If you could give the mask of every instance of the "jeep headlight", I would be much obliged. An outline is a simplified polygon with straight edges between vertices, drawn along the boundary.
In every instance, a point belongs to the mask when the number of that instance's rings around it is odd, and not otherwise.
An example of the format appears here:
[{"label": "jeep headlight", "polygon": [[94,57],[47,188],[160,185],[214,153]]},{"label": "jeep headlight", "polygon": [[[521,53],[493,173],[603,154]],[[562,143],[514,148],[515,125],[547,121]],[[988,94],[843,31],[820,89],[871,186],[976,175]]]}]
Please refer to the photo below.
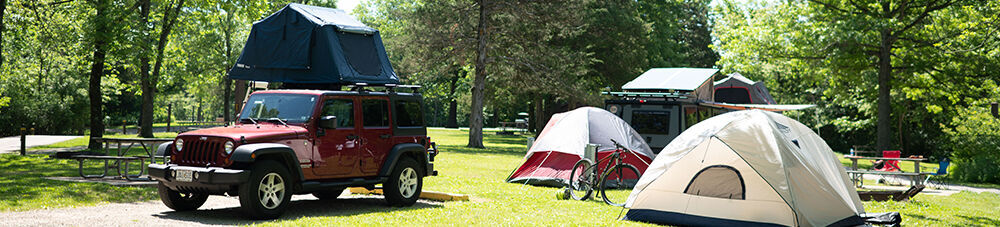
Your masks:
[{"label": "jeep headlight", "polygon": [[224,150],[227,155],[231,154],[233,151],[235,147],[235,144],[231,141],[227,141],[224,146]]},{"label": "jeep headlight", "polygon": [[177,151],[181,151],[183,147],[183,140],[181,139],[177,139],[174,144]]}]

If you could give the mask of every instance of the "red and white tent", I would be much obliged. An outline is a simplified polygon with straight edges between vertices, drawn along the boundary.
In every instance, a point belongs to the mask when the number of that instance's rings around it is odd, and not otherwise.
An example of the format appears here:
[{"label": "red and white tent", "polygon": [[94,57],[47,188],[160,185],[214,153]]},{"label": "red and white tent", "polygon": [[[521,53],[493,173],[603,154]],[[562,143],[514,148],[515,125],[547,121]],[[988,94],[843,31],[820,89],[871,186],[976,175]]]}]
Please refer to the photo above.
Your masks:
[{"label": "red and white tent", "polygon": [[[626,155],[625,162],[639,168],[640,174],[644,172],[655,155],[640,135],[626,122],[617,116],[605,110],[592,107],[582,107],[574,110],[553,115],[528,152],[524,163],[512,173],[506,182],[517,183],[524,183],[541,186],[562,187],[568,180],[574,164],[584,156],[584,150],[587,144],[599,144],[596,155],[599,160],[610,154],[615,148],[612,139],[634,151],[640,155]],[[606,165],[607,161],[598,164],[601,172]],[[631,176],[625,176],[627,180]],[[638,179],[638,175],[633,178]]]}]

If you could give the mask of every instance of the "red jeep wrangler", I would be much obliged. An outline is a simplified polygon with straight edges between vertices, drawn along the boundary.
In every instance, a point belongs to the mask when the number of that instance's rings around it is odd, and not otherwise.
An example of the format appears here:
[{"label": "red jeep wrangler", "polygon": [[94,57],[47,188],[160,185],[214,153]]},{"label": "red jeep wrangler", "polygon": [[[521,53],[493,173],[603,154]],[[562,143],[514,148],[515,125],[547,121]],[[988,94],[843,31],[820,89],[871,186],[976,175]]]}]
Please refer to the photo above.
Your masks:
[{"label": "red jeep wrangler", "polygon": [[159,155],[169,156],[167,164],[149,164],[149,176],[158,181],[159,195],[166,206],[178,211],[195,210],[203,204],[209,195],[224,195],[237,196],[248,217],[256,219],[269,219],[278,217],[287,207],[292,194],[312,194],[321,199],[335,199],[347,187],[356,186],[374,188],[376,184],[382,184],[386,201],[392,206],[405,206],[414,204],[421,193],[423,176],[437,175],[432,162],[438,150],[426,135],[426,129],[424,125],[422,96],[417,92],[409,93],[395,92],[389,87],[385,92],[367,91],[363,88],[345,91],[301,90],[275,90],[255,92],[248,99],[235,125],[180,133],[173,142],[160,145],[157,151]]}]

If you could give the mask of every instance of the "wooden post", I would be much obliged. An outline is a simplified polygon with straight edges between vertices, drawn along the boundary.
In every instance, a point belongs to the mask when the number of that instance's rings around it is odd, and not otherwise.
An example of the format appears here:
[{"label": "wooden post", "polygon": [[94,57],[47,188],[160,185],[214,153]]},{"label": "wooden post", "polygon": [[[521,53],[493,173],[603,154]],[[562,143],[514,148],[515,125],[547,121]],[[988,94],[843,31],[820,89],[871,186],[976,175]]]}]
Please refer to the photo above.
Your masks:
[{"label": "wooden post", "polygon": [[998,107],[998,103],[996,102],[992,102],[991,105],[991,109],[992,115],[996,118],[1000,118],[1000,109],[999,111],[1000,107]]},{"label": "wooden post", "polygon": [[168,104],[168,112],[167,119],[166,132],[170,132],[171,120],[171,118],[172,104]]},{"label": "wooden post", "polygon": [[25,154],[26,156],[26,128],[24,128],[23,125],[20,129],[20,141],[21,139],[20,148],[20,155],[24,156]]},{"label": "wooden post", "polygon": [[122,126],[123,132],[122,130],[122,135],[126,134],[127,130],[126,125],[127,127],[127,122],[126,120],[122,120]]}]

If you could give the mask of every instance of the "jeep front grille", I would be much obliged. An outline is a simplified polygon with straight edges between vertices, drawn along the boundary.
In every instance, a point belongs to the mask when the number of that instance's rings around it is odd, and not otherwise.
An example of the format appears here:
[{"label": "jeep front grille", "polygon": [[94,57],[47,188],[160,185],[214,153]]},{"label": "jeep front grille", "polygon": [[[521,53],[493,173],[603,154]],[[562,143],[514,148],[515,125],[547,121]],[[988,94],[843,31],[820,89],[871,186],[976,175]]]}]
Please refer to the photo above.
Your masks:
[{"label": "jeep front grille", "polygon": [[222,161],[223,142],[211,140],[202,140],[195,138],[189,139],[185,138],[183,148],[171,161],[176,164],[190,166],[219,166]]}]

